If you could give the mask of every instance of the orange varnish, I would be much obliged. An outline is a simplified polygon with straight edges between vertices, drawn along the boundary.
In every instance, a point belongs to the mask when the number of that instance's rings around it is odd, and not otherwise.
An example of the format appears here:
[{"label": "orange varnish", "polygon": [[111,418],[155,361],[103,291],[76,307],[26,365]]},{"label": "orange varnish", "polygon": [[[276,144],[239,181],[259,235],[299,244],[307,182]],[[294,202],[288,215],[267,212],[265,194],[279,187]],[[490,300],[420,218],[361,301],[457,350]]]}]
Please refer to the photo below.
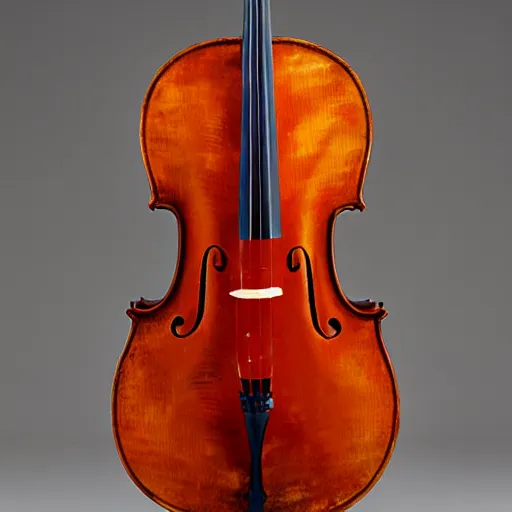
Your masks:
[{"label": "orange varnish", "polygon": [[[151,84],[142,109],[141,130],[142,151],[151,189],[150,207],[168,209],[178,217],[180,241],[179,258],[173,282],[166,296],[156,304],[141,301],[128,311],[133,324],[116,372],[112,397],[113,430],[122,462],[135,483],[146,495],[169,511],[246,511],[244,495],[248,488],[249,449],[238,397],[240,360],[249,355],[241,352],[240,335],[257,330],[254,300],[237,300],[229,292],[240,287],[240,246],[238,226],[241,89],[241,39],[231,38],[207,42],[185,50],[162,67]],[[314,511],[345,510],[361,499],[374,486],[390,459],[398,432],[399,400],[394,372],[383,342],[380,324],[387,312],[379,307],[362,308],[348,301],[339,285],[334,264],[332,241],[336,213],[346,209],[364,209],[362,189],[371,146],[372,128],[369,104],[359,79],[343,60],[317,45],[293,39],[275,38],[273,47],[283,237],[272,249],[273,276],[281,278],[282,296],[259,303],[265,319],[272,315],[272,344],[259,349],[264,361],[261,376],[271,371],[275,409],[271,412],[262,459],[268,511]],[[208,254],[206,264],[206,290],[203,317],[196,327],[202,262],[206,247],[219,246]],[[342,326],[340,334],[330,339],[329,318],[336,318]],[[318,328],[313,325],[309,289],[313,285]],[[295,272],[290,271],[287,259],[293,247],[303,247],[292,256]],[[172,323],[179,334],[193,331],[189,337],[179,338],[169,330]],[[308,282],[306,252],[310,257],[311,276]],[[260,333],[260,341],[271,337],[267,331]],[[173,324],[176,317],[183,316],[183,325]],[[255,370],[241,364],[240,372]],[[250,313],[237,311],[249,304]]]},{"label": "orange varnish", "polygon": [[282,239],[246,240],[240,242],[240,290],[259,291],[261,296],[267,292],[274,297],[264,298],[251,298],[251,293],[246,293],[247,298],[235,298],[237,357],[240,379],[263,379],[272,377],[272,350],[274,334],[273,325],[273,314],[275,307],[275,302],[282,299],[282,295],[277,295],[282,288],[284,266],[279,264],[274,265],[274,253],[279,254],[280,244]]}]

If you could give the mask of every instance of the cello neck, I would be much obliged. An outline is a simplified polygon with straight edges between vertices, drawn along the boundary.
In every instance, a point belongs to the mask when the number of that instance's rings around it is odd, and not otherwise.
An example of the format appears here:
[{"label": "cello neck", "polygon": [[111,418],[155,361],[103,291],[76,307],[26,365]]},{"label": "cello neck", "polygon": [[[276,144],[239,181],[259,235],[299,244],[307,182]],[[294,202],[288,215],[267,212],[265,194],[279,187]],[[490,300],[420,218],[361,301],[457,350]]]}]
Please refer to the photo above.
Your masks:
[{"label": "cello neck", "polygon": [[241,240],[261,240],[281,237],[281,224],[275,107],[271,25],[269,0],[244,0],[244,22],[242,42],[242,119],[241,134],[239,226]]}]

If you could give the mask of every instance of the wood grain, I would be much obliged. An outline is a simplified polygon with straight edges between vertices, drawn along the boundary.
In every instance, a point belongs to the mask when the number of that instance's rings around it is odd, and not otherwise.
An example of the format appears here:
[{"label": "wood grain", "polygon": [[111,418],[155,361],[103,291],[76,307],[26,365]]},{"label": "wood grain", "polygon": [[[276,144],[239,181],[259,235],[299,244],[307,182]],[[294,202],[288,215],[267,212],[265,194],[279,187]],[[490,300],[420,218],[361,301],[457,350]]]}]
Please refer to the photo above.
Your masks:
[{"label": "wood grain", "polygon": [[[177,269],[168,293],[159,303],[136,304],[127,311],[133,323],[116,371],[112,395],[112,424],[120,459],[136,485],[155,502],[171,511],[244,511],[247,505],[243,497],[248,488],[249,450],[237,393],[239,387],[235,349],[235,300],[228,292],[236,287],[239,248],[238,231],[238,176],[241,118],[241,39],[233,38],[206,42],[182,51],[159,70],[148,91],[142,108],[141,147],[151,189],[150,207],[170,210],[178,217],[180,242]],[[333,255],[333,232],[336,215],[344,209],[364,209],[362,190],[371,147],[372,127],[369,104],[359,79],[343,60],[315,44],[293,39],[275,37],[273,47],[283,237],[274,250],[276,267],[282,271],[284,295],[274,300],[273,390],[276,407],[271,413],[263,454],[263,480],[268,497],[266,511],[309,511],[345,510],[361,499],[379,479],[391,456],[399,426],[399,397],[394,372],[383,342],[380,324],[387,312],[380,307],[361,308],[349,301],[338,284]],[[221,256],[213,249],[208,258],[204,315],[195,333],[181,340],[172,334],[169,326],[178,314],[186,320],[181,330],[191,329],[197,315],[201,262],[206,249],[213,244],[221,247],[228,259],[224,271],[214,269]],[[322,330],[329,333],[328,319],[335,316],[343,326],[340,335],[327,341],[313,328],[303,253],[295,252],[294,261],[301,269],[291,273],[285,264],[288,252],[299,245],[310,257],[317,312]]]}]

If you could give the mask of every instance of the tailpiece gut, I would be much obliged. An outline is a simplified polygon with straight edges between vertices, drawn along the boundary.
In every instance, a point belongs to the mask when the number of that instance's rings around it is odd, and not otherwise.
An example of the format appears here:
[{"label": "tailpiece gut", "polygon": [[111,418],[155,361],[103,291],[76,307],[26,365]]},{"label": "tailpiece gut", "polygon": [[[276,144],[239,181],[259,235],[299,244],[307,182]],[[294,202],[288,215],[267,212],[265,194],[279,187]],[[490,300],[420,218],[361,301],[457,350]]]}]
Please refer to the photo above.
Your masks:
[{"label": "tailpiece gut", "polygon": [[266,430],[270,416],[269,412],[274,406],[272,395],[270,391],[270,379],[254,380],[242,379],[242,385],[244,390],[239,392],[240,400],[245,419],[246,432],[248,437],[251,457],[250,484],[249,491],[246,496],[248,503],[248,512],[263,512],[265,502],[267,498],[263,485],[262,470],[262,455],[264,439]]}]

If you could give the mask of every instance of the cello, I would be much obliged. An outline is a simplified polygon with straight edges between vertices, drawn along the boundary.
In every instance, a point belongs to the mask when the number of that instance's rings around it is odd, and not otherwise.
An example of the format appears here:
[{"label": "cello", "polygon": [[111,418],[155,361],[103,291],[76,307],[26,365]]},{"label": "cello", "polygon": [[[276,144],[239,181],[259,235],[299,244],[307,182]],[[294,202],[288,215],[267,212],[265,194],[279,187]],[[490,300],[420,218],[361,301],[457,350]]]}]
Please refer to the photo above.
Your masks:
[{"label": "cello", "polygon": [[333,252],[333,236],[336,218],[342,211],[365,209],[362,193],[372,142],[372,121],[369,103],[360,79],[343,59],[313,42],[271,35],[269,0],[245,0],[242,37],[221,38],[200,43],[179,52],[156,72],[142,103],[140,130],[141,150],[151,192],[149,208],[170,210],[177,218],[179,243],[175,274],[167,293],[159,300],[137,299],[127,311],[132,325],[113,378],[111,415],[113,435],[120,460],[133,482],[146,496],[168,511],[344,511],[360,501],[380,479],[392,455],[399,430],[399,395],[395,373],[381,334],[381,320],[388,314],[381,302],[349,299],[339,284]]}]

